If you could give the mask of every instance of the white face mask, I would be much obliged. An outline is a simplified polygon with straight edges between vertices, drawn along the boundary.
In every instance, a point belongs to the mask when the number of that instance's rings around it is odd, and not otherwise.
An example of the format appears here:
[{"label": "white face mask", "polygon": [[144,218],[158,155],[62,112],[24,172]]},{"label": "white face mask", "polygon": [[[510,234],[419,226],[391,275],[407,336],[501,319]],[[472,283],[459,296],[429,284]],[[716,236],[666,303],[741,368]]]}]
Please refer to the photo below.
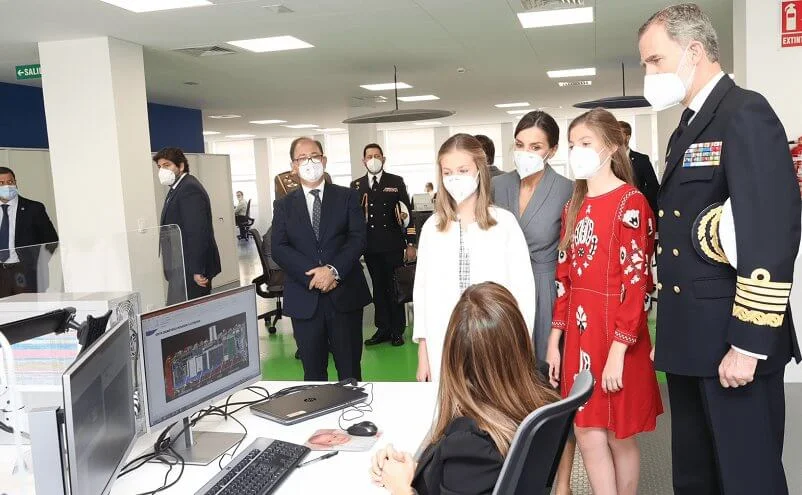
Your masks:
[{"label": "white face mask", "polygon": [[649,74],[644,77],[644,96],[651,105],[655,111],[661,111],[672,107],[680,103],[686,98],[695,74],[696,66],[693,66],[689,75],[684,81],[679,75],[680,70],[685,62],[688,51],[688,48],[686,48],[675,73],[671,73]]},{"label": "white face mask", "polygon": [[176,175],[170,170],[166,168],[160,168],[158,172],[158,177],[161,184],[165,186],[171,186],[175,183],[176,179]]},{"label": "white face mask", "polygon": [[366,166],[369,172],[374,175],[379,173],[383,169],[383,164],[381,160],[376,158],[372,158],[366,162]]},{"label": "white face mask", "polygon": [[584,147],[576,146],[569,152],[569,164],[576,179],[589,179],[596,175],[606,161],[602,161],[599,154],[589,147]]},{"label": "white face mask", "polygon": [[324,174],[324,167],[321,161],[306,160],[306,162],[299,166],[299,176],[304,180],[311,183],[317,183]]},{"label": "white face mask", "polygon": [[528,177],[543,170],[545,165],[545,160],[541,155],[537,153],[519,150],[514,151],[514,161],[519,175],[521,179]]},{"label": "white face mask", "polygon": [[443,177],[443,184],[445,188],[458,205],[460,204],[473,194],[478,189],[478,174],[476,175],[451,175]]}]

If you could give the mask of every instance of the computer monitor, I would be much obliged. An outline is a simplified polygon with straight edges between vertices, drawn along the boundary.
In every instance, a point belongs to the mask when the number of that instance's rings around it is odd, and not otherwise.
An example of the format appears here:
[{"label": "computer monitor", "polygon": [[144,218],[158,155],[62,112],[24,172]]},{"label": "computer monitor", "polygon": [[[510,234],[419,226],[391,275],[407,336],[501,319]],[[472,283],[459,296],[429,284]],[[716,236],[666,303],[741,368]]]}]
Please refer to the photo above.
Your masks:
[{"label": "computer monitor", "polygon": [[133,369],[131,365],[131,333],[127,319],[107,331],[83,353],[76,360],[62,375],[64,406],[64,431],[66,442],[67,465],[65,480],[71,495],[107,495],[136,440],[136,418],[133,401],[134,387]]},{"label": "computer monitor", "polygon": [[413,197],[413,209],[416,211],[432,211],[434,208],[434,199],[427,193],[422,194],[415,194]]},{"label": "computer monitor", "polygon": [[[178,423],[171,433],[174,442],[173,446],[188,464],[208,464],[242,439],[242,434],[232,433],[193,431],[189,427],[189,417],[197,411],[222,398],[261,379],[255,288],[251,285],[175,305],[141,315],[141,335],[142,364],[145,388],[145,407],[147,422],[151,430]],[[181,430],[187,433],[177,438]]]}]

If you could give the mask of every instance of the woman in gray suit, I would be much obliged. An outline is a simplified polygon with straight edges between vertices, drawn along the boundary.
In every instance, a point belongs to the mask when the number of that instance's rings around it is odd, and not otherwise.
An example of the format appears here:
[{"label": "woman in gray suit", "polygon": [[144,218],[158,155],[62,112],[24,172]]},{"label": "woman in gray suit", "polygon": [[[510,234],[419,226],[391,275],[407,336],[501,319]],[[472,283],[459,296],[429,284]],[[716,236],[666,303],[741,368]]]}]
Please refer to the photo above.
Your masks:
[{"label": "woman in gray suit", "polygon": [[[517,170],[494,178],[492,182],[495,204],[513,213],[518,220],[529,247],[531,266],[534,274],[536,287],[536,314],[533,335],[536,358],[540,361],[545,360],[552,320],[552,312],[557,290],[555,280],[562,212],[573,191],[573,183],[556,172],[548,165],[548,161],[556,154],[559,140],[559,128],[555,120],[546,112],[534,111],[523,116],[516,127],[514,157]],[[569,445],[564,454],[557,477],[556,493],[560,495],[570,493],[570,475],[574,449]]]}]

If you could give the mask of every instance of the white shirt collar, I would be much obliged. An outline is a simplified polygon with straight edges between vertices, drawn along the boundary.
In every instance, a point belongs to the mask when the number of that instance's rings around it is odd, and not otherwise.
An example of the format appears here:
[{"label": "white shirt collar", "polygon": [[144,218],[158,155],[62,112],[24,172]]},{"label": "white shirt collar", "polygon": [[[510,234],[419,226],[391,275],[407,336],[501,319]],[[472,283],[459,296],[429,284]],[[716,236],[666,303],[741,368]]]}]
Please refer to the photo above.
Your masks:
[{"label": "white shirt collar", "polygon": [[320,195],[321,199],[324,192],[325,184],[325,180],[323,180],[320,185],[314,188],[310,188],[305,185],[302,184],[302,187],[305,197],[310,195],[310,192],[314,189],[316,189],[320,191]]},{"label": "white shirt collar", "polygon": [[378,182],[380,183],[383,175],[383,170],[377,174],[373,174],[369,172],[368,171],[369,185],[371,188],[373,184],[373,177],[376,177]]},{"label": "white shirt collar", "polygon": [[723,71],[721,71],[713,77],[697,94],[690,103],[688,107],[689,109],[694,111],[694,116],[699,112],[710,95],[718,83],[725,75]]},{"label": "white shirt collar", "polygon": [[0,204],[4,204],[9,205],[9,209],[11,210],[15,210],[18,206],[19,198],[17,195],[16,197],[6,203],[0,203]]},{"label": "white shirt collar", "polygon": [[189,174],[187,174],[186,172],[180,175],[175,182],[172,187],[172,189],[176,189],[179,184],[184,177]]}]

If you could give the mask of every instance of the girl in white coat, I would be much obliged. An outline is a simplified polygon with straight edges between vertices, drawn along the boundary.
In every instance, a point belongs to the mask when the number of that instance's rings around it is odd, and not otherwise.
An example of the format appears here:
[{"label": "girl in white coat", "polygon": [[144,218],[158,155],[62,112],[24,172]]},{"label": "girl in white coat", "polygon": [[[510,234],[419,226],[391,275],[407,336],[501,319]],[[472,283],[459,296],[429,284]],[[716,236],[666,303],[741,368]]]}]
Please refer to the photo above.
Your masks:
[{"label": "girl in white coat", "polygon": [[419,238],[418,256],[413,296],[414,304],[414,322],[413,341],[419,344],[417,380],[438,382],[444,338],[451,314],[463,291],[471,285],[489,281],[503,285],[514,295],[527,324],[530,337],[535,319],[535,285],[527,244],[516,217],[508,211],[491,205],[490,180],[485,153],[479,141],[467,134],[457,134],[448,139],[439,150],[437,164],[438,192],[434,213],[423,226]]}]

